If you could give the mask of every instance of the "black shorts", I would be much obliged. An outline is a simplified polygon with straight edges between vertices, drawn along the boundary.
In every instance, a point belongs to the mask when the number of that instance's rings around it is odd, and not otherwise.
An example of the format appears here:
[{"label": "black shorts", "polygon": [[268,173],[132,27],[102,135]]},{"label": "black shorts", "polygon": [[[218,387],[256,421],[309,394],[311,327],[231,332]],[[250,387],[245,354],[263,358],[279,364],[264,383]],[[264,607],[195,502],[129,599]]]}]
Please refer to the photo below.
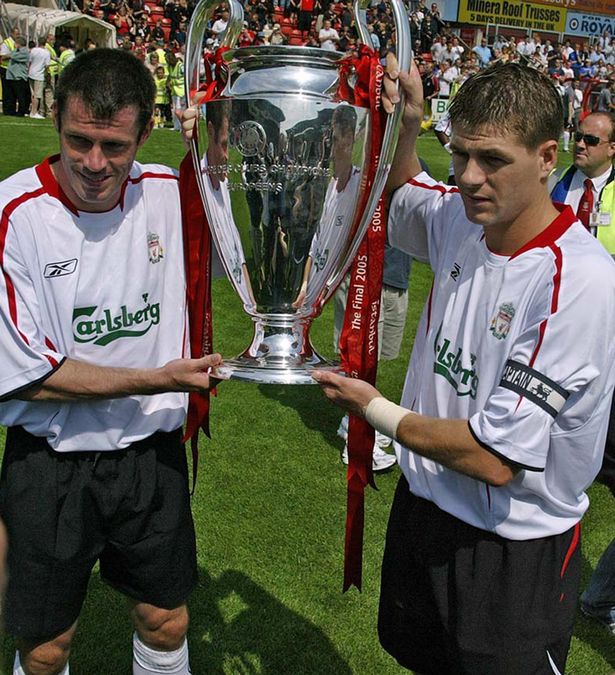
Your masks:
[{"label": "black shorts", "polygon": [[8,633],[27,641],[49,640],[68,629],[77,619],[85,596],[92,568],[99,560],[101,578],[132,599],[168,609],[182,605],[195,585],[197,578],[195,534],[190,507],[187,462],[179,430],[169,433],[159,432],[122,450],[107,452],[56,453],[44,440],[15,427],[8,430],[0,484],[0,513],[6,524],[9,539],[8,558],[9,579],[5,603],[5,626]]},{"label": "black shorts", "polygon": [[560,535],[527,541],[511,541],[471,526],[446,513],[433,504],[411,494],[403,475],[398,485],[389,521],[383,564],[378,630],[381,644],[404,667],[429,675],[506,675],[563,673],[575,618],[581,562],[579,525]]}]

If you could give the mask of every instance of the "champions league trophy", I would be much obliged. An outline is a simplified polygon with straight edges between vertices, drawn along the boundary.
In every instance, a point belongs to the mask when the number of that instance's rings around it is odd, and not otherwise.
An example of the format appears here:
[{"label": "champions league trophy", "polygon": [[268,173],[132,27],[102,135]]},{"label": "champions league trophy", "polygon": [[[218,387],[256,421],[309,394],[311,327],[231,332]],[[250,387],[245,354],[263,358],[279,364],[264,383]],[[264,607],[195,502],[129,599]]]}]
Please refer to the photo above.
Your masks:
[{"label": "champions league trophy", "polygon": [[[308,337],[309,327],[346,273],[368,228],[386,179],[395,147],[402,104],[386,119],[379,158],[375,161],[369,146],[374,123],[369,104],[359,103],[352,92],[359,78],[351,60],[342,53],[318,48],[283,46],[262,46],[233,49],[243,23],[243,10],[237,0],[229,0],[230,17],[219,49],[213,54],[204,53],[204,33],[220,0],[200,0],[191,19],[186,52],[187,101],[199,108],[198,127],[191,147],[199,188],[215,246],[228,276],[255,326],[252,344],[237,358],[225,361],[217,370],[219,376],[270,384],[314,384],[310,371],[316,368],[338,369],[315,352]],[[409,70],[411,54],[408,18],[401,0],[391,0],[396,26],[396,54],[400,69]],[[354,11],[362,42],[371,48],[371,41],[362,15],[370,0],[355,0]]]}]

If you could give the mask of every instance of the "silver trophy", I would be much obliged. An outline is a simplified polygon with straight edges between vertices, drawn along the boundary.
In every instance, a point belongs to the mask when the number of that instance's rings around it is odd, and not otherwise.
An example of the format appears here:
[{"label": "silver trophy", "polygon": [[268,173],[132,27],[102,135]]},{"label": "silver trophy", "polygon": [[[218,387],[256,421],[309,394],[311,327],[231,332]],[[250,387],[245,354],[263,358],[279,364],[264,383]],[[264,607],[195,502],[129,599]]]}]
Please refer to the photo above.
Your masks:
[{"label": "silver trophy", "polygon": [[[243,23],[243,10],[237,0],[228,1],[230,15],[220,49],[213,55],[204,54],[204,33],[220,0],[201,0],[194,11],[189,30],[186,54],[186,99],[199,108],[198,129],[191,146],[201,196],[218,255],[255,328],[252,343],[239,357],[226,361],[218,370],[221,377],[273,384],[313,384],[310,371],[316,368],[337,369],[339,365],[327,361],[314,350],[308,335],[312,320],[317,317],[350,266],[370,222],[386,180],[395,147],[402,105],[387,118],[379,161],[369,195],[366,191],[371,123],[369,106],[350,104],[340,97],[341,77],[351,89],[356,78],[345,54],[318,48],[279,46],[234,48]],[[396,55],[401,69],[408,70],[411,56],[408,18],[401,0],[390,0],[396,24]],[[362,42],[372,47],[363,16],[370,0],[355,0],[354,11]]]}]

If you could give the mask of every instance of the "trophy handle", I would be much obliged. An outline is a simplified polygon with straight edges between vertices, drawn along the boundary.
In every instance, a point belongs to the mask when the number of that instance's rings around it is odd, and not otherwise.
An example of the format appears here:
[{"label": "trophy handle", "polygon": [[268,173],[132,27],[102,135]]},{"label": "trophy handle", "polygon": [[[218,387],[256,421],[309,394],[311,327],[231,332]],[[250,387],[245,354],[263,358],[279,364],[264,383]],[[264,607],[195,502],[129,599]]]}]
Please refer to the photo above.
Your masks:
[{"label": "trophy handle", "polygon": [[[191,95],[199,90],[199,83],[203,54],[203,39],[207,25],[218,7],[222,4],[220,0],[200,0],[195,9],[189,25],[186,48],[185,83],[188,106],[193,103]],[[229,10],[229,18],[226,29],[222,34],[222,38],[220,48],[226,49],[233,48],[241,32],[244,15],[243,8],[237,0],[225,0]]]}]

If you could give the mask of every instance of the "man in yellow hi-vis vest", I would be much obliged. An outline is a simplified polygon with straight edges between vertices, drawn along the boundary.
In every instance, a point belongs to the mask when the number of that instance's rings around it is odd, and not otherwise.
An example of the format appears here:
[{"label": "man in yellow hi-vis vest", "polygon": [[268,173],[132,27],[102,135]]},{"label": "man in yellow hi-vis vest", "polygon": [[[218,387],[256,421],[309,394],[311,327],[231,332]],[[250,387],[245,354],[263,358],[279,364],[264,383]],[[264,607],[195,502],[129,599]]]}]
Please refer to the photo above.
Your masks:
[{"label": "man in yellow hi-vis vest", "polygon": [[551,200],[570,205],[580,219],[605,247],[610,254],[615,258],[615,171],[612,160],[615,156],[615,122],[609,113],[597,112],[589,115],[580,123],[579,130],[575,133],[574,156],[573,164],[557,176],[557,181],[551,190]]},{"label": "man in yellow hi-vis vest", "polygon": [[181,124],[177,114],[179,111],[183,111],[186,107],[186,103],[184,81],[184,65],[182,60],[171,50],[167,53],[168,75],[168,81],[171,94],[171,100],[173,119],[173,128],[177,131],[181,131]]},{"label": "man in yellow hi-vis vest", "polygon": [[16,47],[15,39],[20,35],[20,31],[16,26],[11,30],[11,34],[0,43],[0,78],[2,93],[2,99],[4,105],[4,98],[6,90],[5,80],[10,59],[12,53]]},{"label": "man in yellow hi-vis vest", "polygon": [[59,71],[58,56],[55,47],[56,39],[54,34],[50,32],[47,37],[45,48],[50,54],[51,60],[46,73],[44,92],[44,114],[49,117],[52,111],[56,82]]},{"label": "man in yellow hi-vis vest", "polygon": [[75,55],[73,47],[74,45],[72,38],[66,38],[59,44],[58,74],[61,74],[66,67],[71,62],[75,59]]}]

